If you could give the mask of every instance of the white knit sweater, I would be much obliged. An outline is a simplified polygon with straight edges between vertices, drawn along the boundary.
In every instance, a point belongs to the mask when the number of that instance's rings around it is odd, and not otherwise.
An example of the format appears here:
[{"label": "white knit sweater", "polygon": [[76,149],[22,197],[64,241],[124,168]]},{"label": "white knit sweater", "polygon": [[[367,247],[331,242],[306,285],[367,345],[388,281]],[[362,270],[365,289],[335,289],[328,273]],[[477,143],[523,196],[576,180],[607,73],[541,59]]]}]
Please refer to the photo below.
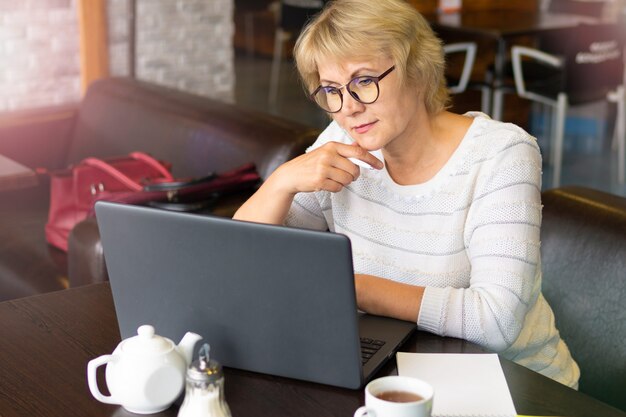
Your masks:
[{"label": "white knit sweater", "polygon": [[[541,157],[535,139],[517,126],[494,121],[480,113],[467,113],[475,119],[462,141],[449,160],[433,178],[423,184],[404,186],[396,184],[385,169],[378,171],[361,168],[361,177],[337,193],[324,192],[297,194],[286,220],[287,225],[343,233],[351,239],[355,272],[426,287],[417,323],[418,328],[440,335],[466,339],[569,386],[576,387],[580,372],[555,327],[553,313],[541,293],[540,233],[541,217]],[[333,121],[310,149],[318,147],[329,141],[352,143],[353,139]]]}]

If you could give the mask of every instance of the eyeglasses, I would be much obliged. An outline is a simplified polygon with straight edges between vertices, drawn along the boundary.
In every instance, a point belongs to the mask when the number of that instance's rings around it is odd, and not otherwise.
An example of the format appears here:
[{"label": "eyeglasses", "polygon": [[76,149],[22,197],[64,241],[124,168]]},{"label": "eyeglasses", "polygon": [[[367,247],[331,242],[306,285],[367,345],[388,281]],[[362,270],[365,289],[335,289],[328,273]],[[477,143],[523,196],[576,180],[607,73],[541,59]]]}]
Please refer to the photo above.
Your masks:
[{"label": "eyeglasses", "polygon": [[357,101],[364,104],[370,104],[375,102],[379,96],[379,86],[378,84],[381,80],[395,69],[395,65],[378,76],[357,76],[342,86],[338,87],[320,85],[308,96],[314,101],[325,111],[329,113],[335,113],[341,111],[343,104],[343,96],[341,90],[345,87],[348,93]]}]

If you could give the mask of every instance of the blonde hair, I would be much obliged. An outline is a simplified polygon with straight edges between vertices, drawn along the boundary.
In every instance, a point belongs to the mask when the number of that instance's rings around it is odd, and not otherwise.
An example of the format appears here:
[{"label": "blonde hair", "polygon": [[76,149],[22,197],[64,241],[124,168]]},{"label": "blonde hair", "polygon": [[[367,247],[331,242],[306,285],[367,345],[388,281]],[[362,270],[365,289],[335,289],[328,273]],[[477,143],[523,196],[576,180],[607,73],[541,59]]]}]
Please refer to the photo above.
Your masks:
[{"label": "blonde hair", "polygon": [[376,58],[386,54],[394,63],[403,85],[418,86],[423,90],[426,109],[432,115],[446,108],[449,98],[444,75],[445,61],[441,42],[436,36],[428,23],[418,11],[403,0],[336,0],[330,2],[303,30],[296,43],[294,53],[297,68],[303,83],[309,93],[319,85],[318,64],[324,60],[349,60],[357,58]]}]

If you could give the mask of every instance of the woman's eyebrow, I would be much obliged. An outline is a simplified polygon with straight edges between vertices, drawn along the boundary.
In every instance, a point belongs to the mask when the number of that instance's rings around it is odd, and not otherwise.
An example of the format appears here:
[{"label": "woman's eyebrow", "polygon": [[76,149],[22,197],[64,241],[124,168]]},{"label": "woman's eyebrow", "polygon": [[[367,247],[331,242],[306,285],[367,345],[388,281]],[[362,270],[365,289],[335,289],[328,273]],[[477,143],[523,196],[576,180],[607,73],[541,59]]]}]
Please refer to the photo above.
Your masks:
[{"label": "woman's eyebrow", "polygon": [[[362,68],[358,68],[357,70],[353,71],[351,75],[350,76],[350,80],[361,75],[362,72],[369,72],[373,73],[377,71],[373,69],[368,67],[364,67]],[[328,84],[332,84],[341,85],[341,84],[335,81],[328,80],[324,79],[320,79],[320,84],[324,83]]]}]

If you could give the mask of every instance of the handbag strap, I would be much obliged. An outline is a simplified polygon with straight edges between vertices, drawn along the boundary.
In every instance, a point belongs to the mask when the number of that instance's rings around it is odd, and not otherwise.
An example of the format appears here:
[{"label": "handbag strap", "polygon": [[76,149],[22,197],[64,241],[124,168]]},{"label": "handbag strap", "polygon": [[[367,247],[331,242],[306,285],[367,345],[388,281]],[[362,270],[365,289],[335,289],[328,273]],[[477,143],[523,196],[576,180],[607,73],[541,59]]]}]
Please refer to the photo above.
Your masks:
[{"label": "handbag strap", "polygon": [[[133,191],[139,191],[143,189],[143,186],[126,175],[108,163],[100,159],[91,157],[85,159],[80,163],[97,169],[98,169],[108,174],[120,182]],[[168,180],[172,180],[173,178],[170,172],[159,162],[157,160],[146,154],[141,152],[133,152],[129,154],[131,158],[144,162],[156,170]]]},{"label": "handbag strap", "polygon": [[98,169],[110,175],[130,189],[134,191],[139,191],[144,187],[109,164],[97,158],[90,157],[85,159],[80,163],[97,169]]},{"label": "handbag strap", "polygon": [[173,180],[173,176],[159,161],[155,159],[151,156],[145,153],[136,151],[129,154],[133,159],[140,160],[146,163],[151,166],[156,170],[163,176],[165,180]]},{"label": "handbag strap", "polygon": [[166,182],[164,181],[155,182],[144,186],[143,190],[151,192],[152,191],[173,191],[178,190],[182,188],[193,186],[198,186],[209,183],[218,178],[215,173],[211,173],[204,177],[189,180],[173,181]]}]

